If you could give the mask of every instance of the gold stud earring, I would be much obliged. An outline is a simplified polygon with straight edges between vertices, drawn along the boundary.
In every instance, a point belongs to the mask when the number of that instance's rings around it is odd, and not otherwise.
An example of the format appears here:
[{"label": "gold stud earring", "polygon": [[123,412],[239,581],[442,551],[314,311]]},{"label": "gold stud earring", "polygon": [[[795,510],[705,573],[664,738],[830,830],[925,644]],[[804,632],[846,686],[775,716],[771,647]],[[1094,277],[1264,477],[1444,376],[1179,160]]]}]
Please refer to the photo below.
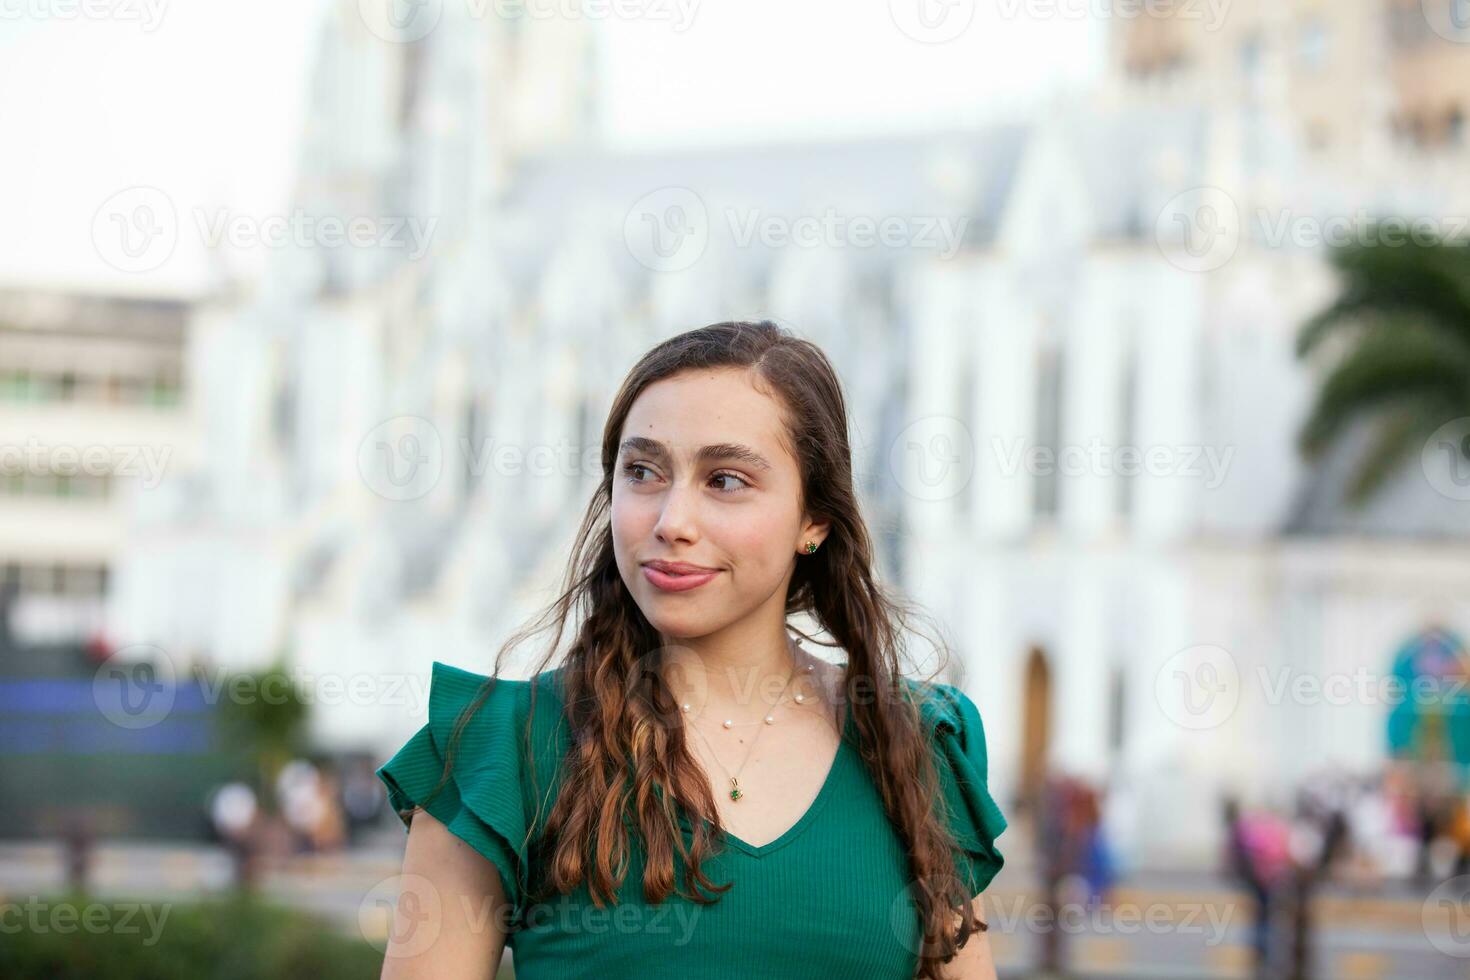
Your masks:
[{"label": "gold stud earring", "polygon": [[817,550],[817,543],[808,540],[805,544],[805,549],[806,553],[811,554]]}]

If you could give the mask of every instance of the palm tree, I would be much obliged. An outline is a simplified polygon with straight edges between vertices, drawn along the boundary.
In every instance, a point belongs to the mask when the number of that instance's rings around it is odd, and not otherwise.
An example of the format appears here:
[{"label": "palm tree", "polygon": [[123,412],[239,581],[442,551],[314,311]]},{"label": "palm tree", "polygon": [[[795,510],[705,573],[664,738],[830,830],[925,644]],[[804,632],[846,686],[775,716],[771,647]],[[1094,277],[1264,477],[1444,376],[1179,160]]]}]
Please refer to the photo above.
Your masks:
[{"label": "palm tree", "polygon": [[282,827],[281,801],[277,798],[277,779],[287,762],[304,751],[311,705],[286,668],[286,655],[278,653],[275,663],[264,669],[231,676],[223,691],[242,691],[242,696],[230,696],[221,703],[217,717],[225,743],[241,748],[253,771],[260,817],[231,848],[235,858],[236,888],[250,892],[258,886],[261,856],[269,849],[269,840],[275,828]]},{"label": "palm tree", "polygon": [[[1347,486],[1347,502],[1361,507],[1409,455],[1420,450],[1428,436],[1447,422],[1470,415],[1470,241],[1421,236],[1419,241],[1385,242],[1383,234],[1369,234],[1363,241],[1334,249],[1329,259],[1343,281],[1338,299],[1303,325],[1296,344],[1301,358],[1325,346],[1329,338],[1342,344],[1298,438],[1299,448],[1308,459],[1318,459],[1350,424],[1362,416],[1374,419],[1373,439]],[[1470,440],[1462,441],[1459,450],[1470,459]]]}]

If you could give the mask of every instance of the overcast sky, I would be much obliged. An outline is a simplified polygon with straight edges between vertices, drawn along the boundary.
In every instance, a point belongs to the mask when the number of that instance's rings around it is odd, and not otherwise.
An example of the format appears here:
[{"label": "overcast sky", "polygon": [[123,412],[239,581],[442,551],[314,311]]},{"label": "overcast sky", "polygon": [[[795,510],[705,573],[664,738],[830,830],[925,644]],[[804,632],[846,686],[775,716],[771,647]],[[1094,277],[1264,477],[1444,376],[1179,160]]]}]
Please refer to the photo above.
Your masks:
[{"label": "overcast sky", "polygon": [[[281,213],[289,186],[322,0],[99,0],[108,17],[83,18],[78,0],[0,0],[0,217],[0,282],[190,292],[204,279],[203,256],[182,247],[162,268],[143,275],[117,272],[98,256],[90,233],[99,208],[113,195],[136,184],[163,188],[181,210],[201,203],[256,214]],[[1066,12],[1086,5],[1003,0],[630,0],[667,13],[635,20],[613,15],[599,20],[605,46],[607,138],[621,146],[924,129],[1017,114],[1042,94],[1071,88],[1098,69],[1099,25]],[[514,0],[552,7],[572,0]]]}]

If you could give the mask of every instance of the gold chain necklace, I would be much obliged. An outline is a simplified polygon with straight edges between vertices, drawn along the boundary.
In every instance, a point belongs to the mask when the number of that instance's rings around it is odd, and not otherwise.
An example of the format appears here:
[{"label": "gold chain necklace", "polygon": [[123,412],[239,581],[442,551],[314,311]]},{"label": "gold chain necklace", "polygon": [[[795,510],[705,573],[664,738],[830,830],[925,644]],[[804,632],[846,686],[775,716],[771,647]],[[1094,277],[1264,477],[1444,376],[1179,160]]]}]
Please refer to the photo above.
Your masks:
[{"label": "gold chain necklace", "polygon": [[[686,723],[686,727],[691,727],[704,741],[713,759],[725,773],[731,785],[728,795],[732,801],[737,802],[745,795],[738,782],[739,775],[743,770],[763,729],[759,730],[752,740],[738,769],[732,774],[720,760],[710,740],[690,719]],[[793,663],[793,669],[777,701],[763,719],[764,725],[771,725],[775,722],[773,711],[784,701],[786,693],[799,673],[810,673],[815,668],[809,663],[798,672]],[[693,709],[687,702],[681,705],[683,713],[687,714]],[[726,719],[722,725],[728,729],[734,727],[735,723],[730,719]],[[805,701],[805,695],[798,693],[794,699],[799,703]],[[796,640],[795,648],[799,650],[800,641]]]}]

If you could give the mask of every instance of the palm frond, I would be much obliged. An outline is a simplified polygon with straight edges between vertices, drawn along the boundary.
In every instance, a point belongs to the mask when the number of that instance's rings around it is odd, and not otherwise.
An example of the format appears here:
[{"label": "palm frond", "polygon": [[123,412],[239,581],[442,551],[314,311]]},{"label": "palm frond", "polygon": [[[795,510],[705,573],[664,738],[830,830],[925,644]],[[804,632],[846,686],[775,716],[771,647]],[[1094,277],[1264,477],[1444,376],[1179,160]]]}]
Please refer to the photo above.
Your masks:
[{"label": "palm frond", "polygon": [[1390,402],[1415,403],[1437,409],[1457,405],[1470,415],[1470,348],[1462,348],[1444,333],[1416,321],[1396,319],[1380,322],[1365,331],[1356,346],[1330,372],[1318,392],[1312,408],[1298,438],[1299,449],[1309,458],[1320,455],[1355,417]]},{"label": "palm frond", "polygon": [[1330,260],[1342,279],[1342,292],[1330,306],[1307,320],[1297,337],[1297,354],[1304,357],[1336,330],[1362,325],[1362,321],[1386,314],[1408,314],[1444,332],[1470,351],[1470,248],[1463,244],[1386,244],[1374,238],[1373,244],[1357,244],[1333,250]]},{"label": "palm frond", "polygon": [[1356,466],[1346,491],[1346,502],[1355,507],[1361,507],[1381,488],[1395,471],[1421,450],[1425,439],[1448,418],[1444,413],[1427,409],[1422,401],[1387,410],[1377,421],[1372,441]]}]

